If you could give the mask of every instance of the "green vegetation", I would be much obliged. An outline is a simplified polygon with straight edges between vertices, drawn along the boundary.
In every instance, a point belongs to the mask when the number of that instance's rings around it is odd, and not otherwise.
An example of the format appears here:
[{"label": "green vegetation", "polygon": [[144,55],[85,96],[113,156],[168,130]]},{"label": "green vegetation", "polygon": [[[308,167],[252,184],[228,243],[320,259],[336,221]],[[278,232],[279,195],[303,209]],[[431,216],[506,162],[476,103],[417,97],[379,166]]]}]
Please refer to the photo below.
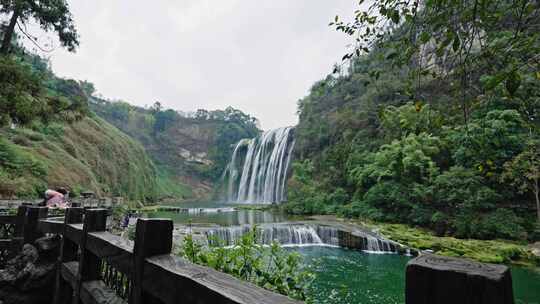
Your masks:
[{"label": "green vegetation", "polygon": [[[149,110],[133,106],[123,102],[110,102],[94,97],[95,89],[91,82],[57,78],[51,70],[48,61],[26,51],[14,29],[16,25],[19,32],[40,48],[34,37],[26,32],[26,22],[36,21],[44,32],[55,31],[63,47],[73,52],[78,45],[78,36],[66,1],[8,1],[0,1],[0,15],[6,15],[10,22],[0,22],[2,45],[0,52],[0,145],[0,197],[41,197],[47,187],[65,186],[75,194],[83,190],[91,190],[100,195],[120,195],[132,200],[151,201],[159,199],[188,199],[211,195],[211,184],[219,178],[229,156],[230,145],[242,138],[258,135],[257,120],[233,108],[209,112],[201,109],[189,118],[173,110],[164,110],[158,101]],[[133,137],[132,138],[116,129],[113,125]],[[105,119],[109,124],[97,117],[94,113]],[[152,159],[148,158],[146,150]]]},{"label": "green vegetation", "polygon": [[239,205],[235,205],[235,208],[239,210],[244,210],[263,211],[268,211],[276,209],[278,207],[275,205],[270,205],[252,204],[237,204]]},{"label": "green vegetation", "polygon": [[57,77],[51,71],[47,61],[36,55],[28,54],[24,48],[15,44],[11,48],[13,55],[0,56],[0,120],[0,198],[31,198],[42,197],[46,188],[66,187],[75,195],[84,190],[90,190],[99,195],[122,196],[132,200],[151,201],[156,200],[156,169],[142,147],[131,138],[89,111],[87,93],[91,88],[91,84]]},{"label": "green vegetation", "polygon": [[33,21],[45,32],[55,31],[61,44],[71,52],[79,45],[78,36],[67,2],[62,0],[58,1],[38,1],[2,0],[0,4],[0,15],[9,15],[9,21],[0,23],[1,44],[0,49],[0,127],[12,124],[21,125],[27,125],[37,120],[46,123],[56,120],[71,121],[80,119],[87,114],[87,102],[86,97],[76,81],[56,78],[49,69],[46,61],[36,55],[28,54],[23,46],[19,45],[19,37],[15,33],[15,28],[38,47],[37,38],[26,32],[26,25]]},{"label": "green vegetation", "polygon": [[428,230],[422,229],[414,228],[401,224],[374,224],[369,226],[380,231],[386,237],[412,248],[423,250],[431,249],[434,253],[447,256],[462,257],[473,259],[481,262],[492,263],[511,263],[527,265],[540,265],[540,259],[534,256],[527,250],[526,245],[521,243],[502,240],[496,240],[482,241],[470,239],[459,239],[451,237],[438,237]]},{"label": "green vegetation", "polygon": [[193,197],[194,195],[192,190],[189,186],[175,181],[174,177],[167,168],[162,168],[158,167],[157,172],[157,184],[156,193],[158,193],[160,199],[168,198],[172,198],[176,200],[181,199],[188,199]]},{"label": "green vegetation", "polygon": [[307,300],[306,292],[313,278],[312,274],[301,268],[301,258],[298,253],[285,251],[279,244],[274,242],[270,247],[264,247],[257,243],[257,227],[254,226],[251,232],[244,234],[234,247],[227,248],[219,244],[219,240],[215,240],[217,244],[206,248],[194,241],[192,235],[187,235],[184,239],[178,254],[194,263],[214,268],[219,271],[227,273],[243,280],[251,282],[269,290],[280,293],[299,300]]},{"label": "green vegetation", "polygon": [[75,192],[90,190],[99,195],[122,196],[132,200],[149,201],[156,199],[156,170],[141,145],[98,117],[91,116],[72,124],[52,124],[48,125],[36,124],[28,128],[2,129],[0,144],[0,196],[5,197],[41,197],[47,187],[66,187]]},{"label": "green vegetation", "polygon": [[53,74],[47,61],[36,55],[30,54],[19,42],[14,32],[15,25],[19,26],[19,31],[38,46],[29,34],[25,32],[24,25],[32,19],[45,31],[55,31],[62,45],[73,52],[79,39],[66,1],[17,1],[1,1],[0,14],[11,14],[9,23],[2,26],[2,44],[0,61],[0,197],[7,198],[17,197],[40,198],[48,187],[67,187],[75,195],[84,190],[91,190],[98,194],[117,195],[136,200],[146,201],[155,199],[156,175],[154,166],[141,146],[109,124],[88,111],[88,91],[93,88],[90,83],[58,78]]},{"label": "green vegetation", "polygon": [[67,1],[63,0],[42,0],[38,1],[34,0],[2,0],[0,3],[0,14],[10,14],[9,21],[3,29],[2,34],[2,44],[0,50],[0,54],[4,55],[9,53],[14,38],[15,26],[36,45],[41,47],[35,42],[38,39],[26,32],[26,24],[33,22],[39,25],[41,29],[47,32],[51,31],[55,31],[62,46],[73,52],[79,44],[78,36]]},{"label": "green vegetation", "polygon": [[288,212],[302,214],[330,213],[430,228],[439,236],[455,236],[459,238],[538,240],[535,209],[539,211],[538,170],[540,127],[538,114],[540,107],[540,68],[537,55],[540,48],[538,5],[529,1],[472,1],[468,4],[452,1],[429,1],[420,6],[418,1],[392,1],[372,1],[368,9],[358,9],[353,22],[341,21],[338,16],[331,24],[338,30],[358,37],[356,48],[344,57],[344,65],[336,67],[335,73],[313,85],[309,95],[298,102],[300,120],[297,130],[296,160],[293,166],[293,175],[289,181],[289,201],[284,207]]},{"label": "green vegetation", "polygon": [[47,63],[36,56],[25,55],[20,57],[12,56],[0,56],[0,127],[11,124],[26,125],[38,120],[46,124],[53,121],[66,121],[71,122],[83,118],[87,113],[87,101],[84,94],[75,81],[55,78],[47,67]]},{"label": "green vegetation", "polygon": [[[159,187],[159,193],[162,198],[174,197],[179,198],[208,198],[212,193],[209,185],[218,182],[226,165],[230,158],[232,151],[231,147],[241,139],[255,137],[259,132],[256,119],[232,107],[222,110],[211,111],[199,110],[195,114],[187,115],[170,109],[164,110],[158,101],[149,109],[133,106],[123,101],[107,101],[92,96],[90,106],[92,110],[118,128],[142,143],[158,167]],[[195,191],[187,191],[188,186]]]},{"label": "green vegetation", "polygon": [[0,57],[0,78],[5,79],[0,87],[2,126],[0,130],[0,197],[25,197],[30,198],[41,197],[48,187],[66,187],[76,194],[82,190],[90,190],[100,195],[123,196],[129,199],[147,201],[156,199],[156,171],[141,145],[98,117],[89,114],[86,94],[84,90],[84,83],[58,78],[51,72],[46,61],[34,55],[26,55],[22,54],[18,56]]}]

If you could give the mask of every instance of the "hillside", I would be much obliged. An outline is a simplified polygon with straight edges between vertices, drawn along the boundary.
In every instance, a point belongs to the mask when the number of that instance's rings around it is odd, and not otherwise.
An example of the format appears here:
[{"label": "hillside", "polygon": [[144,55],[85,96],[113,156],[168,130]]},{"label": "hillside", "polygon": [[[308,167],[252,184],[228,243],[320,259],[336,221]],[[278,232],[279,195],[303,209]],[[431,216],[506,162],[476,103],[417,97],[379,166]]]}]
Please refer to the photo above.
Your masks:
[{"label": "hillside", "polygon": [[475,91],[463,101],[461,90],[452,87],[454,75],[450,74],[445,80],[427,75],[416,82],[410,82],[410,66],[397,67],[385,58],[386,48],[353,59],[347,71],[330,75],[313,86],[308,96],[299,101],[299,124],[296,129],[297,141],[293,176],[289,182],[289,201],[285,208],[292,213],[308,214],[327,213],[428,227],[440,235],[454,235],[459,237],[487,239],[498,238],[536,240],[540,235],[540,226],[535,225],[535,190],[540,147],[537,115],[540,77],[523,73],[516,88],[509,87],[509,81],[489,84],[488,68],[477,65],[476,74],[471,77]]},{"label": "hillside", "polygon": [[57,123],[46,126],[41,125],[33,128],[17,127],[13,129],[7,128],[0,130],[0,194],[1,198],[20,197],[39,197],[47,187],[66,187],[76,194],[84,190],[89,190],[101,195],[119,195],[135,200],[153,200],[156,196],[156,171],[152,162],[147,156],[142,146],[125,134],[94,114],[70,125]]},{"label": "hillside", "polygon": [[16,45],[12,56],[0,57],[0,198],[25,197],[41,197],[44,190],[50,187],[64,186],[76,194],[83,190],[93,191],[100,195],[118,195],[141,201],[197,199],[210,198],[214,193],[214,185],[220,178],[232,150],[231,145],[243,138],[256,136],[259,132],[256,119],[233,108],[213,111],[199,110],[189,117],[173,110],[164,110],[157,102],[150,110],[134,106],[124,102],[111,102],[94,96],[95,90],[93,83],[60,78],[53,73],[47,60],[28,52],[23,47]]},{"label": "hillside", "polygon": [[[219,184],[219,180],[232,152],[232,146],[241,139],[255,137],[259,132],[256,119],[230,107],[224,110],[209,111],[199,110],[190,116],[171,110],[163,110],[158,103],[149,109],[134,106],[122,101],[113,102],[93,97],[90,104],[91,109],[106,120],[141,143],[156,165],[159,178],[158,182],[160,198],[208,199],[215,194],[215,186]],[[176,192],[169,189],[173,184],[178,186]]]}]

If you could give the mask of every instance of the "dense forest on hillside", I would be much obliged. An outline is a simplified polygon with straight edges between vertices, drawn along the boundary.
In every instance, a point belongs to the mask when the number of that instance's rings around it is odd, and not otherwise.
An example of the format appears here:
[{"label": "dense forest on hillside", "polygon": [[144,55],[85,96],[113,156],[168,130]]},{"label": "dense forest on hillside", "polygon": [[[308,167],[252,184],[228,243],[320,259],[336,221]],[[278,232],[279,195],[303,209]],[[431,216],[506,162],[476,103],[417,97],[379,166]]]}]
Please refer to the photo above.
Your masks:
[{"label": "dense forest on hillside", "polygon": [[339,31],[360,36],[356,49],[344,56],[346,65],[338,66],[334,72],[312,86],[310,94],[298,102],[300,122],[296,130],[297,142],[293,175],[289,182],[289,201],[285,209],[297,214],[333,213],[382,221],[399,222],[431,228],[441,235],[454,235],[465,238],[539,239],[540,231],[537,221],[540,169],[540,64],[537,56],[540,43],[536,27],[540,21],[538,5],[527,1],[474,1],[479,7],[444,1],[429,1],[420,9],[417,1],[376,1],[366,10],[359,9],[353,22],[344,22],[336,18],[331,24]]}]

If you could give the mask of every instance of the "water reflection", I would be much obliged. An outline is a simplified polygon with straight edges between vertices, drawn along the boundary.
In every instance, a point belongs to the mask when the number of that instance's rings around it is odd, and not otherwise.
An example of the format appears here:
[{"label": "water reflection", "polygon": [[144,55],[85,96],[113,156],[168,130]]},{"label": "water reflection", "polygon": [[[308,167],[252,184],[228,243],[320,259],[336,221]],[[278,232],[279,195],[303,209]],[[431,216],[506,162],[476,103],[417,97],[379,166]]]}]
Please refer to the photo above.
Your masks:
[{"label": "water reflection", "polygon": [[186,224],[190,223],[197,224],[215,224],[223,226],[245,225],[249,225],[266,223],[283,222],[293,219],[285,214],[271,211],[247,210],[237,210],[232,208],[228,208],[223,210],[210,210],[213,208],[191,208],[189,209],[174,211],[160,211],[149,213],[146,216],[153,218],[171,218],[175,224]]}]

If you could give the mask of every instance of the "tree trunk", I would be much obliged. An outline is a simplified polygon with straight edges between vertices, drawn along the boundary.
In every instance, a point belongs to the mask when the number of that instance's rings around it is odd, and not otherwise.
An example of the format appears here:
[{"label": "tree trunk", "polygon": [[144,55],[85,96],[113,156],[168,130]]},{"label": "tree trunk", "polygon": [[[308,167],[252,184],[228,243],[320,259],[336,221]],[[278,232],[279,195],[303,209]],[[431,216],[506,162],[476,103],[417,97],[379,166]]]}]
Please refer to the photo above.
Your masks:
[{"label": "tree trunk", "polygon": [[539,195],[540,189],[538,181],[538,179],[535,179],[534,190],[536,202],[537,214],[537,219],[539,223],[540,221],[540,200]]},{"label": "tree trunk", "polygon": [[9,53],[10,48],[15,26],[20,15],[20,10],[19,8],[15,8],[9,24],[4,33],[1,49],[0,47],[0,54],[1,54],[5,55]]}]

